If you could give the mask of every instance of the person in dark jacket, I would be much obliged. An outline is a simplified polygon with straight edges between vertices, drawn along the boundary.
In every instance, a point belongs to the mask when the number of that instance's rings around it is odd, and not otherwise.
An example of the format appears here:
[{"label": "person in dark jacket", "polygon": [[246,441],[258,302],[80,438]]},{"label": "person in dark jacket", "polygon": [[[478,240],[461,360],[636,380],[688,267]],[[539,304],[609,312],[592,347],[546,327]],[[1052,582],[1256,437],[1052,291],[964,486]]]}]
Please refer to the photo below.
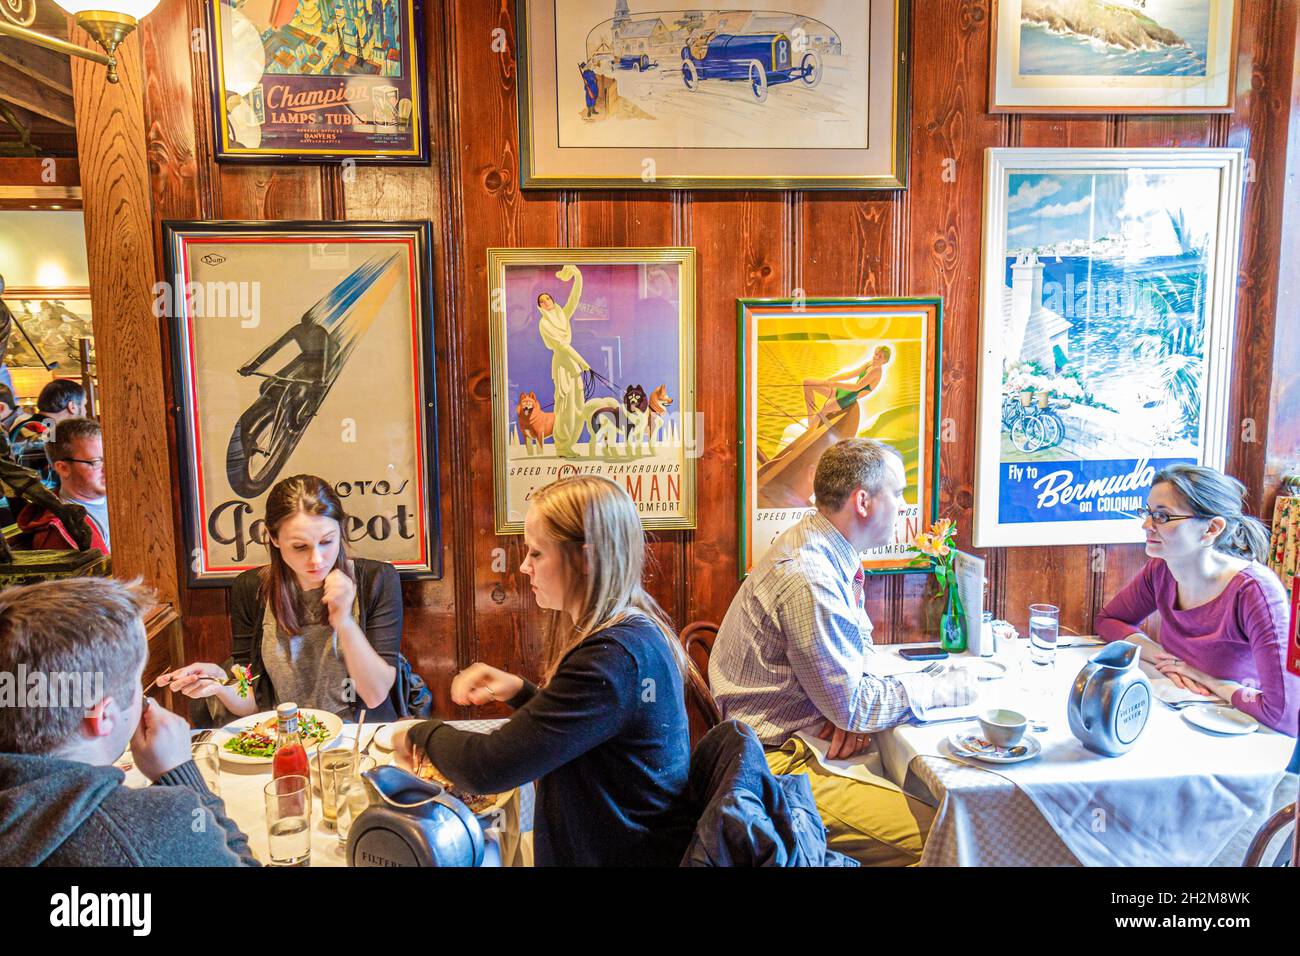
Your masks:
[{"label": "person in dark jacket", "polygon": [[[269,565],[245,571],[236,579],[231,598],[232,653],[225,666],[197,662],[160,676],[157,683],[196,699],[209,699],[207,721],[202,711],[195,714],[196,722],[225,722],[227,715],[247,716],[286,701],[353,719],[358,708],[368,708],[367,721],[395,719],[399,709],[392,697],[397,681],[403,616],[399,576],[390,563],[347,557],[343,534],[346,517],[338,497],[328,483],[316,476],[300,475],[278,482],[268,495],[265,520]],[[240,698],[237,685],[224,686],[230,668],[237,664],[248,669],[253,679],[249,695]]]},{"label": "person in dark jacket", "polygon": [[[44,453],[58,481],[57,495],[61,500],[81,506],[86,513],[82,519],[91,534],[91,548],[109,555],[111,542],[104,468],[102,429],[100,423],[92,419],[76,418],[60,422],[44,446]],[[31,501],[17,515],[17,523],[22,533],[15,541],[15,547],[33,550],[57,550],[78,549],[79,545],[61,517],[43,502]]]},{"label": "person in dark jacket", "polygon": [[[51,581],[0,592],[0,824],[0,866],[256,866],[245,835],[227,816],[221,799],[210,792],[191,757],[187,722],[144,697],[140,686],[148,649],[141,614],[152,602],[138,584],[124,584],[110,578],[86,577]],[[124,773],[112,764],[129,744],[135,765],[154,785],[138,789],[124,787]]]},{"label": "person in dark jacket", "polygon": [[523,529],[526,554],[520,570],[529,577],[539,606],[557,612],[541,689],[520,677],[479,662],[455,677],[450,696],[459,705],[482,705],[498,699],[516,709],[508,722],[490,735],[465,732],[431,719],[395,736],[398,761],[411,764],[413,752],[427,758],[455,785],[475,793],[496,793],[537,779],[535,858],[537,865],[678,865],[695,824],[687,796],[689,733],[683,690],[684,654],[662,611],[641,585],[646,541],[636,509],[627,492],[607,478],[580,476],[554,482],[533,495]]},{"label": "person in dark jacket", "polygon": [[700,820],[681,864],[685,866],[857,867],[857,861],[827,848],[827,835],[806,775],[774,775],[769,769],[762,743],[753,729],[735,720],[721,723],[709,731],[697,746],[692,757],[689,781],[691,800],[700,812]]}]

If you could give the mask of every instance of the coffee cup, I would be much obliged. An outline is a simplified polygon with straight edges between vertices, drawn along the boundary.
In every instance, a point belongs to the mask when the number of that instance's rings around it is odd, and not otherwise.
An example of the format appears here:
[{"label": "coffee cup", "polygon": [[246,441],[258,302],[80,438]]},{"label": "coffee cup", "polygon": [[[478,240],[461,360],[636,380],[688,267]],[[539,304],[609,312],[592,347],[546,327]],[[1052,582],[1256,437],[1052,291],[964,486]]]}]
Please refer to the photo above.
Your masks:
[{"label": "coffee cup", "polygon": [[998,747],[1004,749],[1014,746],[1020,742],[1026,731],[1028,722],[1024,715],[1008,709],[991,709],[978,714],[978,720],[986,740]]}]

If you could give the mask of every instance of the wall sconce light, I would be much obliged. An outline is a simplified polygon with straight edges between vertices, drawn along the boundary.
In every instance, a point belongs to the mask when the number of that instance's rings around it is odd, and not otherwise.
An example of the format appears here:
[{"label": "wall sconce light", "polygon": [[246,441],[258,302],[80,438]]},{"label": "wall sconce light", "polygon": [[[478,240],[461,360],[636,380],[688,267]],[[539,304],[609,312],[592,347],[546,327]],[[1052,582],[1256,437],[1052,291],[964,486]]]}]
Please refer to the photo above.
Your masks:
[{"label": "wall sconce light", "polygon": [[96,40],[104,52],[90,50],[73,43],[0,19],[0,35],[9,35],[63,53],[88,59],[106,65],[108,82],[115,83],[119,81],[115,51],[120,42],[135,28],[140,20],[157,6],[160,0],[53,0],[57,5],[75,18],[76,23]]}]

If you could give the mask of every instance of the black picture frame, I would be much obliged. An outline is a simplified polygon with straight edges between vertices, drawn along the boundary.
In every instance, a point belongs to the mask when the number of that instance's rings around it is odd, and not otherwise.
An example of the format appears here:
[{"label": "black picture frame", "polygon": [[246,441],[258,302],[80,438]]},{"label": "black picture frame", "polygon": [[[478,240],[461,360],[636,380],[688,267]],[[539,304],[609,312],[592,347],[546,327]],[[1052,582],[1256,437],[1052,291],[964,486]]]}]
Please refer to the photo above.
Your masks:
[{"label": "black picture frame", "polygon": [[264,149],[256,147],[233,147],[229,144],[227,114],[223,101],[225,82],[221,39],[217,24],[217,6],[223,0],[205,0],[205,22],[209,68],[210,110],[214,156],[217,162],[255,164],[277,163],[290,164],[315,164],[348,160],[357,164],[378,165],[428,165],[430,161],[430,130],[424,31],[424,0],[395,0],[409,6],[408,22],[411,32],[410,55],[404,61],[412,73],[411,98],[415,108],[415,118],[411,125],[411,149],[398,151],[351,149]]},{"label": "black picture frame", "polygon": [[[187,585],[192,588],[229,587],[244,569],[266,563],[251,539],[247,545],[259,560],[238,563],[239,567],[209,568],[205,566],[205,534],[213,515],[204,514],[201,441],[195,427],[197,388],[192,360],[195,336],[192,332],[193,305],[185,259],[185,243],[197,239],[256,242],[258,237],[303,243],[392,240],[410,242],[410,297],[415,309],[411,322],[416,347],[411,356],[412,375],[419,393],[411,399],[420,406],[416,419],[420,429],[414,463],[420,485],[417,500],[424,503],[412,513],[422,530],[415,536],[423,550],[422,562],[394,562],[403,580],[430,580],[443,578],[440,473],[432,285],[433,269],[433,227],[429,220],[392,222],[220,221],[166,221],[162,222],[167,282],[155,286],[157,309],[169,325],[174,417],[177,439]],[[390,489],[378,492],[379,480],[368,483],[353,462],[344,466],[343,477],[335,478],[326,467],[303,468],[300,461],[288,470],[300,434],[273,479],[295,473],[319,473],[336,488],[351,519],[357,517],[349,506],[356,491],[387,495]],[[261,513],[250,505],[243,515],[250,523],[261,519]],[[350,554],[364,556],[352,536],[348,534]],[[304,299],[308,308],[317,300],[314,292]],[[229,446],[226,467],[231,468]],[[301,426],[303,436],[311,426]],[[400,524],[401,510],[394,523]]]}]

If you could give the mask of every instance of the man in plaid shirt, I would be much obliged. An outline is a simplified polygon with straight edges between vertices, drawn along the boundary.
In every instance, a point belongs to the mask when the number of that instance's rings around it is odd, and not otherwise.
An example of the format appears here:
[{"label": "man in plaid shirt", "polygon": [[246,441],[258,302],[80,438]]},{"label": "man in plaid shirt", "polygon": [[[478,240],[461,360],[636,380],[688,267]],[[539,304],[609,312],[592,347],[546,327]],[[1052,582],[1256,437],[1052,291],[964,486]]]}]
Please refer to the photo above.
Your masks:
[{"label": "man in plaid shirt", "polygon": [[809,745],[794,735],[800,731],[831,741],[828,756],[837,760],[863,754],[871,748],[868,733],[897,725],[929,707],[958,706],[973,700],[975,690],[963,671],[876,677],[866,665],[873,652],[872,625],[864,609],[865,578],[859,552],[890,543],[907,482],[901,458],[895,450],[874,440],[857,438],[839,442],[821,457],[813,480],[817,510],[783,533],[743,583],[721,625],[710,656],[709,683],[725,719],[737,719],[752,726],[768,750],[768,763],[774,773],[807,773],[832,848],[868,864],[905,865],[917,863],[934,811],[871,769],[880,765],[874,753],[860,762],[866,782],[830,774],[818,764]]}]

